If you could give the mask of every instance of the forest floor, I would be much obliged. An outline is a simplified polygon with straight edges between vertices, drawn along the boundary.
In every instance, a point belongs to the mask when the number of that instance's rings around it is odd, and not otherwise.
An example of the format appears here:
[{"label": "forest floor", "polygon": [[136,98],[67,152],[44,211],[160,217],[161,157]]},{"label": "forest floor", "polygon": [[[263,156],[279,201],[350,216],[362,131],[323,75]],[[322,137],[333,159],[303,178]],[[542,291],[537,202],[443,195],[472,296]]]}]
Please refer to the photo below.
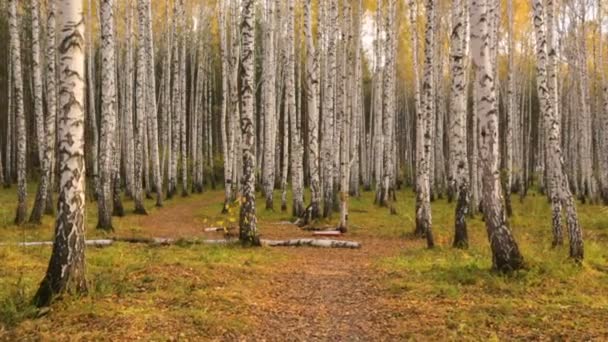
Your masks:
[{"label": "forest floor", "polygon": [[[533,193],[522,202],[514,198],[514,214],[511,224],[527,263],[527,269],[507,276],[493,273],[484,225],[479,217],[469,220],[471,248],[462,251],[451,248],[453,205],[442,199],[433,202],[433,218],[437,249],[427,250],[423,241],[410,235],[414,225],[414,196],[410,189],[397,193],[396,216],[373,204],[373,193],[363,193],[361,197],[351,199],[350,230],[342,239],[362,242],[362,249],[327,249],[300,247],[244,248],[237,245],[191,245],[153,246],[115,242],[110,248],[87,248],[88,296],[68,296],[56,302],[50,312],[40,317],[30,301],[45,271],[50,253],[50,247],[16,247],[16,242],[52,240],[54,219],[46,217],[42,226],[15,227],[11,223],[16,198],[14,188],[0,191],[0,266],[0,340],[14,341],[19,340],[240,340],[304,341],[317,340],[507,340],[608,340],[608,210],[602,206],[579,205],[581,221],[585,231],[586,259],[582,266],[573,265],[567,258],[567,246],[551,249],[549,207],[544,197]],[[166,201],[164,208],[157,209],[148,200],[149,216],[139,216],[129,213],[133,202],[125,201],[127,216],[114,219],[115,231],[107,234],[96,230],[96,204],[88,202],[87,235],[88,239],[116,237],[223,238],[223,233],[205,233],[204,227],[236,226],[237,208],[225,215],[220,214],[224,192],[209,191],[203,194]],[[311,232],[301,230],[289,222],[289,212],[265,210],[261,198],[258,202],[259,226],[263,239],[311,237]],[[318,226],[333,226],[335,221],[321,221]],[[280,196],[277,192],[274,205],[280,208]]]}]

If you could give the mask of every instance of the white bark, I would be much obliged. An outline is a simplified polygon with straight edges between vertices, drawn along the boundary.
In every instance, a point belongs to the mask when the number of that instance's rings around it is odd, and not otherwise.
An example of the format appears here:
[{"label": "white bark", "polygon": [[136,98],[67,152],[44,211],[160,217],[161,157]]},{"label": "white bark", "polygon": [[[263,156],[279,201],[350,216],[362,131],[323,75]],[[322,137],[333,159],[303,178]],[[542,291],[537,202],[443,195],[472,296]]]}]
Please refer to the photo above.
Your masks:
[{"label": "white bark", "polygon": [[320,214],[321,191],[319,163],[319,102],[318,93],[319,81],[318,77],[319,71],[319,54],[314,45],[312,27],[312,0],[305,0],[305,28],[307,56],[306,63],[306,93],[308,116],[308,157],[310,177],[311,199],[309,219],[313,220],[318,218]]},{"label": "white bark", "polygon": [[293,203],[293,216],[298,217],[304,212],[303,190],[303,143],[300,137],[300,127],[297,113],[296,98],[296,85],[295,68],[296,66],[294,26],[295,19],[294,8],[294,0],[287,0],[287,56],[286,97],[288,114],[290,125],[290,136],[291,154],[290,163]]},{"label": "white bark", "polygon": [[116,90],[116,72],[114,28],[114,11],[113,0],[101,0],[101,63],[102,73],[101,90],[102,94],[101,99],[101,123],[100,146],[100,186],[101,190],[98,199],[98,221],[97,228],[105,230],[113,230],[111,216],[112,218],[113,204],[112,198],[113,170],[113,148],[115,136],[116,124],[116,101],[117,97]]},{"label": "white bark", "polygon": [[263,92],[264,107],[264,138],[262,180],[267,209],[273,209],[274,205],[273,201],[273,197],[275,181],[275,148],[277,131],[276,122],[276,80],[275,39],[276,25],[275,0],[268,0],[266,3],[266,20],[264,28]]},{"label": "white bark", "polygon": [[[47,94],[46,98],[47,108],[47,113],[44,124],[45,141],[44,146],[44,157],[42,165],[42,172],[34,206],[30,218],[30,222],[40,224],[43,212],[53,213],[52,189],[53,181],[55,152],[56,124],[57,99],[56,78],[56,37],[55,5],[54,1],[50,1],[47,6],[46,59],[46,88]],[[2,177],[2,170],[0,170],[0,178]],[[0,184],[5,182],[0,179]]]},{"label": "white bark", "polygon": [[376,27],[374,67],[373,92],[372,98],[373,104],[373,125],[374,147],[373,153],[374,155],[374,172],[376,192],[375,203],[381,204],[383,183],[383,162],[385,150],[385,138],[382,124],[383,120],[382,99],[383,60],[381,37],[381,27],[383,26],[382,13],[382,0],[378,0],[377,4],[376,19]]},{"label": "white bark", "polygon": [[124,165],[126,193],[130,196],[134,196],[134,190],[135,174],[134,165],[135,155],[134,151],[133,114],[133,88],[134,64],[133,47],[134,43],[133,36],[133,0],[127,0],[127,6],[126,42],[125,71],[125,79],[124,110],[123,114],[124,126],[124,133],[123,135],[125,147]]},{"label": "white bark", "polygon": [[260,243],[257,228],[257,222],[255,204],[255,167],[256,160],[253,149],[255,145],[254,114],[254,101],[255,37],[255,19],[254,0],[243,0],[242,5],[242,16],[241,29],[243,49],[241,62],[242,66],[241,105],[242,113],[240,123],[240,128],[242,136],[243,176],[243,190],[244,202],[241,207],[240,218],[240,228],[239,235],[242,242],[246,244],[259,245]]},{"label": "white bark", "polygon": [[498,120],[498,110],[495,91],[495,71],[492,67],[490,48],[490,36],[488,28],[488,22],[489,8],[495,5],[495,0],[471,0],[470,6],[471,14],[471,45],[472,59],[476,72],[475,84],[479,88],[476,94],[475,101],[477,103],[480,134],[480,159],[482,168],[483,198],[483,209],[486,226],[493,257],[493,268],[502,271],[511,271],[521,268],[523,264],[523,258],[509,228],[506,224],[501,191],[499,167]]},{"label": "white bark", "polygon": [[396,0],[388,0],[387,5],[387,19],[385,25],[385,34],[386,38],[385,47],[385,64],[383,82],[383,128],[384,144],[382,193],[379,204],[386,205],[392,196],[394,196],[394,189],[393,187],[395,174],[395,147],[396,141],[394,137],[395,123],[395,86],[396,50],[397,38],[396,31],[395,16],[397,11]]},{"label": "white bark", "polygon": [[[94,47],[91,30],[93,29],[88,29],[86,38],[88,42],[87,47],[87,89],[88,93],[87,100],[87,120],[89,124],[89,130],[91,137],[91,145],[89,148],[91,165],[92,191],[94,198],[97,198],[100,190],[99,185],[99,160],[98,156],[99,148],[99,132],[97,124],[97,116],[95,76],[95,64]],[[92,7],[91,0],[88,0],[88,6],[87,22],[90,28],[92,27]]]},{"label": "white bark", "polygon": [[152,22],[152,11],[151,0],[145,0],[144,4],[145,8],[144,10],[145,36],[144,40],[146,56],[146,106],[149,150],[151,162],[153,189],[157,192],[156,205],[158,207],[162,206],[162,186],[158,131],[158,123],[156,99],[156,81],[154,52]]},{"label": "white bark", "polygon": [[134,190],[135,212],[139,214],[147,214],[143,201],[143,176],[148,166],[145,156],[146,115],[146,59],[146,52],[145,41],[146,27],[144,22],[146,9],[144,0],[138,0],[137,7],[139,21],[138,26],[138,36],[137,57],[136,64],[137,72],[135,89],[137,126],[135,150],[135,171]]},{"label": "white bark", "polygon": [[584,256],[584,250],[582,236],[582,231],[579,225],[575,204],[564,169],[561,146],[561,124],[554,109],[554,103],[550,88],[547,81],[548,57],[544,21],[544,8],[541,0],[533,0],[534,17],[533,19],[536,36],[537,70],[537,86],[543,119],[543,125],[545,132],[545,140],[549,186],[549,191],[553,212],[552,223],[554,236],[553,245],[562,244],[561,221],[562,207],[565,207],[570,240],[570,257],[577,261],[582,261]]},{"label": "white bark", "polygon": [[427,16],[427,22],[425,30],[425,54],[421,101],[422,108],[417,114],[417,141],[422,143],[417,144],[417,166],[416,209],[416,235],[426,236],[427,241],[427,245],[430,249],[434,244],[432,230],[432,218],[430,202],[431,193],[431,165],[433,137],[432,130],[433,121],[434,99],[433,54],[434,40],[435,6],[436,4],[434,0],[426,0],[425,4]]},{"label": "white bark", "polygon": [[336,51],[337,49],[335,25],[338,17],[337,0],[330,0],[328,12],[327,31],[328,42],[327,51],[327,77],[324,81],[325,85],[323,100],[324,106],[323,111],[322,122],[323,138],[321,142],[323,177],[323,217],[329,217],[333,210],[334,188],[334,164],[335,160],[334,149],[334,131],[335,111],[334,107],[336,95]]},{"label": "white bark", "polygon": [[457,201],[455,213],[455,233],[453,246],[465,249],[468,245],[468,235],[466,221],[466,216],[469,208],[469,172],[467,156],[467,61],[468,32],[466,28],[467,24],[468,6],[467,0],[455,0],[452,4],[452,16],[451,49],[450,57],[452,73],[451,96],[451,114],[449,118],[449,133],[450,159],[452,174],[451,187],[455,193]]},{"label": "white bark", "polygon": [[25,223],[27,212],[27,193],[26,164],[27,160],[26,155],[26,151],[27,135],[24,109],[23,88],[23,84],[21,62],[21,48],[18,25],[17,0],[9,0],[8,6],[9,14],[9,27],[12,75],[14,110],[15,110],[16,144],[17,178],[17,186],[18,202],[15,220],[15,224],[20,225]]},{"label": "white bark", "polygon": [[59,54],[59,107],[58,134],[60,182],[59,210],[57,219],[54,246],[46,276],[41,284],[34,301],[39,306],[48,306],[55,296],[68,292],[86,292],[85,267],[85,179],[84,146],[85,63],[85,41],[82,2],[74,0],[58,0]]},{"label": "white bark", "polygon": [[39,0],[30,0],[31,4],[30,10],[31,16],[31,46],[32,60],[33,98],[33,108],[35,120],[35,128],[37,140],[38,160],[41,166],[44,162],[45,144],[44,111],[43,113],[43,89],[41,63],[40,40],[40,19]]}]

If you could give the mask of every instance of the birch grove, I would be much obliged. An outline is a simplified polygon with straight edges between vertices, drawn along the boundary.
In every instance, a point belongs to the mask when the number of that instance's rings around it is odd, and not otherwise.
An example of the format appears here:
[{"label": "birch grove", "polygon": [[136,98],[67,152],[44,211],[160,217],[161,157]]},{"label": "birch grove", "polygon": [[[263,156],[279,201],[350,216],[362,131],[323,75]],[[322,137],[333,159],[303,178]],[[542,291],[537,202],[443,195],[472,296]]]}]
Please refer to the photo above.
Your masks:
[{"label": "birch grove", "polygon": [[[283,0],[151,1],[6,0],[0,18],[7,47],[0,82],[0,179],[11,205],[17,204],[14,219],[2,221],[16,233],[25,230],[28,203],[34,203],[28,220],[37,232],[45,232],[54,217],[53,249],[47,273],[36,296],[36,305],[46,305],[65,292],[86,291],[84,255],[86,224],[93,224],[111,239],[121,239],[129,228],[153,238],[157,227],[132,227],[133,223],[177,216],[194,220],[193,229],[223,234],[221,243],[240,240],[246,246],[299,244],[293,241],[271,243],[261,238],[277,216],[285,233],[368,238],[372,225],[390,226],[390,237],[408,242],[408,248],[450,245],[453,249],[437,248],[431,253],[485,253],[495,270],[507,273],[525,268],[524,260],[537,260],[529,245],[537,236],[528,230],[533,218],[545,223],[541,241],[558,253],[568,239],[569,257],[577,265],[597,256],[597,231],[608,200],[608,40],[606,0],[451,0]],[[174,211],[185,206],[202,210],[191,215]],[[165,222],[162,228],[173,234],[181,228]],[[28,202],[27,192],[36,187],[36,197]]]}]

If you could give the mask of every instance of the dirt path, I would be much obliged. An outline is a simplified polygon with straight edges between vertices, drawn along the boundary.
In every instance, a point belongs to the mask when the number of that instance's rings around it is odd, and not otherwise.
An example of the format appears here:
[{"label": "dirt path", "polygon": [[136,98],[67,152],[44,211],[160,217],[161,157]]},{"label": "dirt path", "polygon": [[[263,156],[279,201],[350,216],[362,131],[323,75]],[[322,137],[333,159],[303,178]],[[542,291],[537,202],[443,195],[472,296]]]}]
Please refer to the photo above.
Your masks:
[{"label": "dirt path", "polygon": [[[270,274],[267,284],[256,293],[257,305],[248,313],[257,323],[252,336],[225,336],[242,340],[297,341],[326,340],[373,341],[396,339],[391,334],[393,319],[390,312],[382,306],[382,295],[378,278],[374,273],[373,263],[380,257],[397,253],[399,247],[394,241],[347,235],[342,238],[363,242],[363,248],[357,250],[310,248],[300,247],[280,249],[281,253],[285,253],[287,261]],[[201,206],[216,205],[217,199],[190,200],[169,206],[151,215],[139,218],[138,224],[145,228],[146,235],[158,237],[182,237],[205,236],[211,238],[221,238],[221,234],[203,232],[203,223],[195,216]],[[260,231],[264,238],[279,239],[311,237],[312,233],[301,230],[294,225],[260,221]]]},{"label": "dirt path", "polygon": [[262,292],[269,300],[260,317],[262,323],[257,332],[259,338],[281,341],[341,340],[356,341],[376,341],[390,339],[391,333],[391,314],[382,307],[381,291],[377,286],[372,267],[374,256],[369,252],[375,243],[371,241],[365,241],[362,250],[315,249],[311,248],[291,248],[286,251],[289,261],[285,267],[277,270],[268,288]]}]

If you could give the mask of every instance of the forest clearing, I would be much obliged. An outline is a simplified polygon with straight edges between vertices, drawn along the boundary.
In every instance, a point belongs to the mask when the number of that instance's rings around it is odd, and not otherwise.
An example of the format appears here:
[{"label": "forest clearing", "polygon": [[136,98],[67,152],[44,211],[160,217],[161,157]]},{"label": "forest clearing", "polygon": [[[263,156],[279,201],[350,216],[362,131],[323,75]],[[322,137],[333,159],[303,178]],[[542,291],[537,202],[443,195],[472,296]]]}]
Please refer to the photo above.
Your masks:
[{"label": "forest clearing", "polygon": [[0,340],[304,341],[499,340],[608,340],[608,3],[599,0],[0,0],[0,88]]}]

